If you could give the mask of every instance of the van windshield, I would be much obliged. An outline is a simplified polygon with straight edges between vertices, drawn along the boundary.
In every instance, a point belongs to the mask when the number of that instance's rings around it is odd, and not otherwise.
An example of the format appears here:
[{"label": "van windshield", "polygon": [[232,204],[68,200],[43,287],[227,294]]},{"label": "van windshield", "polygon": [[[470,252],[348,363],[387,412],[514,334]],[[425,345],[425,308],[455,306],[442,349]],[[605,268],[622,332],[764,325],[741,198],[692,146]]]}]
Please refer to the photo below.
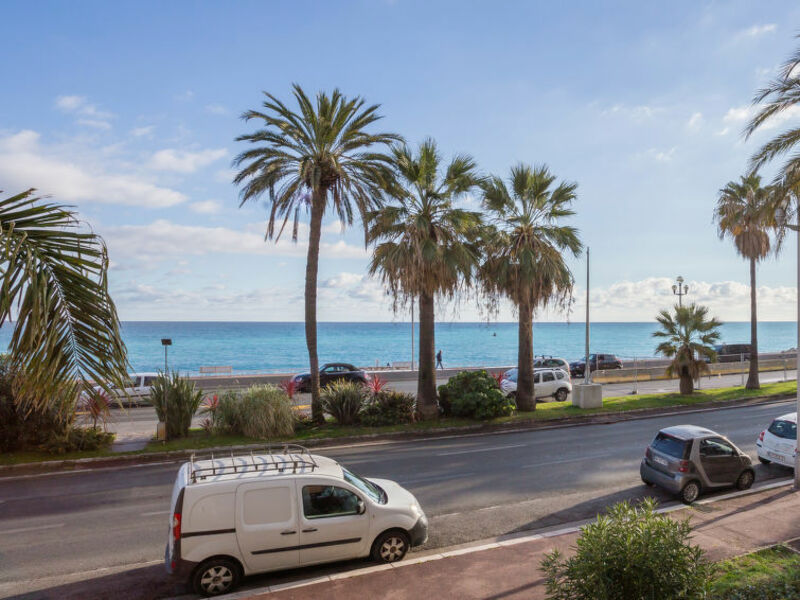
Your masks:
[{"label": "van windshield", "polygon": [[366,479],[354,474],[342,466],[343,475],[345,480],[358,488],[379,504],[385,504],[387,501],[386,493],[382,489]]}]

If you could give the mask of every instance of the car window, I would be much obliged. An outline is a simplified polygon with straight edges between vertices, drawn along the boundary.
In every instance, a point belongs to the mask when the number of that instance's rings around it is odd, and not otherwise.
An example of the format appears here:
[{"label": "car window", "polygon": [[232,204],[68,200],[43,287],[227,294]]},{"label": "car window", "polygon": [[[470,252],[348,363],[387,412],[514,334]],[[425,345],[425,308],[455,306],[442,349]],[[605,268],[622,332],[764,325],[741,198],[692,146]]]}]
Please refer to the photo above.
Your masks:
[{"label": "car window", "polygon": [[329,365],[322,368],[321,372],[326,373],[330,373],[335,371],[335,366],[331,366]]},{"label": "car window", "polygon": [[145,376],[143,379],[143,386],[146,387],[148,386],[152,386],[154,381],[156,378],[153,376]]},{"label": "car window", "polygon": [[351,472],[344,468],[342,468],[344,479],[349,483],[360,489],[376,502],[383,504],[387,503],[388,497],[381,491],[383,490],[370,481]]},{"label": "car window", "polygon": [[138,387],[138,380],[139,380],[138,376],[130,376],[130,378],[128,381],[127,387]]},{"label": "car window", "polygon": [[542,378],[543,382],[547,382],[554,381],[554,376],[552,372],[550,371],[546,371],[542,373]]},{"label": "car window", "polygon": [[651,445],[652,448],[675,458],[684,459],[688,456],[689,443],[685,440],[681,440],[665,433],[659,432]]},{"label": "car window", "polygon": [[736,454],[733,447],[723,440],[719,438],[708,438],[710,439],[703,440],[700,445],[700,455],[709,457],[720,456],[732,456]]},{"label": "car window", "polygon": [[797,424],[785,420],[775,419],[769,427],[768,432],[780,438],[793,440],[797,439]]},{"label": "car window", "polygon": [[504,374],[504,378],[512,382],[517,382],[518,369],[510,369]]},{"label": "car window", "polygon": [[314,485],[303,487],[302,491],[304,515],[309,519],[351,515],[357,514],[359,497],[346,489],[334,486]]},{"label": "car window", "polygon": [[565,378],[565,374],[564,372],[559,370],[555,372],[557,379],[561,380]]},{"label": "car window", "polygon": [[539,383],[540,381],[540,373],[534,373],[534,384]]}]

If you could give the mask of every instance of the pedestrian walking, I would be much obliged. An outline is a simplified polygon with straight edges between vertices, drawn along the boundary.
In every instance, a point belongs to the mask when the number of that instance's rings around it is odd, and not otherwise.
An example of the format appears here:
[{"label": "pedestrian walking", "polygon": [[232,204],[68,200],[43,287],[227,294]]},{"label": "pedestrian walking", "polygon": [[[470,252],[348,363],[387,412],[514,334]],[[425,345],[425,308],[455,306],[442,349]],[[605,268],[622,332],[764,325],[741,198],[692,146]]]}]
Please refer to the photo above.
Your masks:
[{"label": "pedestrian walking", "polygon": [[443,370],[442,356],[442,352],[443,351],[439,350],[436,355],[436,368],[439,368]]}]

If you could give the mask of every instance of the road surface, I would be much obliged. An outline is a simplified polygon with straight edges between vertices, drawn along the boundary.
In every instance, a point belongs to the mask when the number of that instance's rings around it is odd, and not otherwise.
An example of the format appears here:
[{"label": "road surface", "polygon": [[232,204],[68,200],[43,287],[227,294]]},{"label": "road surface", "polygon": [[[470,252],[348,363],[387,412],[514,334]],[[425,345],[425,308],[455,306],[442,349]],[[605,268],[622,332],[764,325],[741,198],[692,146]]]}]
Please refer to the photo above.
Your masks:
[{"label": "road surface", "polygon": [[[755,458],[755,438],[773,418],[792,410],[793,404],[784,402],[622,422],[487,435],[456,436],[434,439],[341,446],[320,451],[364,475],[398,480],[416,495],[430,518],[430,538],[426,548],[446,546],[516,531],[543,528],[594,516],[610,503],[652,495],[664,502],[671,499],[663,493],[642,486],[637,469],[644,449],[659,428],[686,422],[706,426],[728,435],[741,448]],[[175,592],[165,585],[161,560],[168,526],[169,493],[178,464],[160,464],[129,468],[0,479],[0,598],[48,587],[50,591],[33,597],[104,597],[101,589],[126,589],[128,595],[113,595],[117,598],[150,598]],[[257,585],[344,567],[336,566],[255,579],[250,584]],[[790,475],[787,469],[757,464],[757,481]],[[101,576],[90,584],[64,584],[72,580],[109,574],[96,570],[132,567],[125,575]]]}]

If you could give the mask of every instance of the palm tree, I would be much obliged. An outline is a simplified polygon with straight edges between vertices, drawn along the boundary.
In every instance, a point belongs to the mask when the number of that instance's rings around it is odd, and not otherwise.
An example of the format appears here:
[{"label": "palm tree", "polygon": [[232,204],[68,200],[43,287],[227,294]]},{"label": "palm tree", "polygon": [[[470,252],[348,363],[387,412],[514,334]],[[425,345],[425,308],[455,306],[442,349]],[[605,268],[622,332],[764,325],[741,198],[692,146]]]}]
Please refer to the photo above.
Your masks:
[{"label": "palm tree", "polygon": [[[753,105],[760,107],[745,129],[746,138],[750,137],[767,121],[800,103],[800,69],[796,69],[800,63],[800,48],[798,48],[782,66],[777,77],[764,88],[758,91],[753,100]],[[751,158],[751,167],[755,171],[775,158],[786,154],[800,144],[800,127],[794,127],[776,136],[763,145]],[[800,175],[800,155],[794,153],[780,170],[784,174],[791,174],[795,182]]]},{"label": "palm tree", "polygon": [[376,244],[369,268],[370,274],[378,274],[395,299],[395,307],[413,298],[419,298],[419,346],[418,409],[426,418],[437,415],[435,362],[434,305],[436,296],[452,298],[469,283],[479,259],[480,250],[476,232],[482,220],[479,213],[455,207],[453,202],[474,187],[479,181],[474,160],[467,155],[456,155],[443,171],[442,159],[433,140],[426,139],[415,154],[405,145],[396,145],[393,150],[398,185],[393,194],[398,203],[370,213],[368,241]]},{"label": "palm tree", "polygon": [[693,383],[701,374],[709,370],[706,358],[712,362],[716,360],[716,352],[713,346],[719,339],[720,335],[717,328],[722,324],[714,318],[708,319],[708,307],[692,304],[682,307],[674,306],[674,314],[666,310],[660,311],[656,318],[662,329],[653,333],[653,337],[668,338],[657,346],[656,352],[673,359],[667,370],[667,375],[672,376],[677,374],[679,378],[680,393],[684,395],[693,394]]},{"label": "palm tree", "polygon": [[554,187],[556,178],[545,165],[533,167],[519,163],[511,169],[508,185],[499,177],[493,177],[483,183],[483,201],[485,208],[494,215],[495,231],[488,236],[485,258],[480,269],[483,284],[490,296],[507,296],[515,305],[519,314],[517,404],[518,410],[526,411],[535,409],[535,399],[533,387],[533,316],[536,309],[554,302],[563,307],[571,296],[574,279],[564,260],[565,251],[576,257],[583,248],[576,228],[559,224],[561,220],[574,214],[570,207],[576,196],[577,183],[562,182]]},{"label": "palm tree", "polygon": [[731,237],[739,254],[750,262],[751,348],[749,373],[746,389],[759,389],[759,380],[757,329],[756,282],[756,263],[766,257],[771,250],[770,228],[772,229],[770,212],[773,208],[771,203],[772,187],[761,187],[761,177],[754,173],[741,177],[739,182],[732,181],[719,191],[715,215],[720,238]]},{"label": "palm tree", "polygon": [[367,106],[361,97],[348,99],[335,89],[330,95],[320,92],[313,103],[298,84],[292,88],[300,113],[292,110],[274,96],[265,92],[264,111],[247,110],[242,116],[245,121],[261,120],[263,128],[235,139],[255,145],[235,158],[234,165],[242,168],[233,180],[241,186],[241,205],[268,193],[271,207],[266,232],[267,239],[279,239],[289,220],[293,221],[292,238],[296,243],[302,211],[310,211],[310,226],[305,279],[305,327],[311,374],[312,416],[318,423],[324,420],[319,391],[319,364],[317,352],[317,320],[316,303],[318,268],[322,220],[329,208],[343,224],[352,225],[355,213],[361,216],[380,205],[382,190],[391,183],[390,156],[371,150],[376,146],[386,145],[402,140],[398,135],[387,133],[370,133],[365,130],[382,117],[377,114],[378,105]]},{"label": "palm tree", "polygon": [[89,396],[99,396],[115,387],[123,388],[127,369],[126,349],[120,335],[116,308],[108,292],[108,257],[104,240],[82,225],[74,212],[63,206],[46,202],[30,190],[0,199],[0,282],[0,325],[15,319],[9,349],[9,370],[15,374],[15,398],[29,411],[43,411],[66,405],[56,399],[71,398],[67,405],[73,407],[81,391]]}]

